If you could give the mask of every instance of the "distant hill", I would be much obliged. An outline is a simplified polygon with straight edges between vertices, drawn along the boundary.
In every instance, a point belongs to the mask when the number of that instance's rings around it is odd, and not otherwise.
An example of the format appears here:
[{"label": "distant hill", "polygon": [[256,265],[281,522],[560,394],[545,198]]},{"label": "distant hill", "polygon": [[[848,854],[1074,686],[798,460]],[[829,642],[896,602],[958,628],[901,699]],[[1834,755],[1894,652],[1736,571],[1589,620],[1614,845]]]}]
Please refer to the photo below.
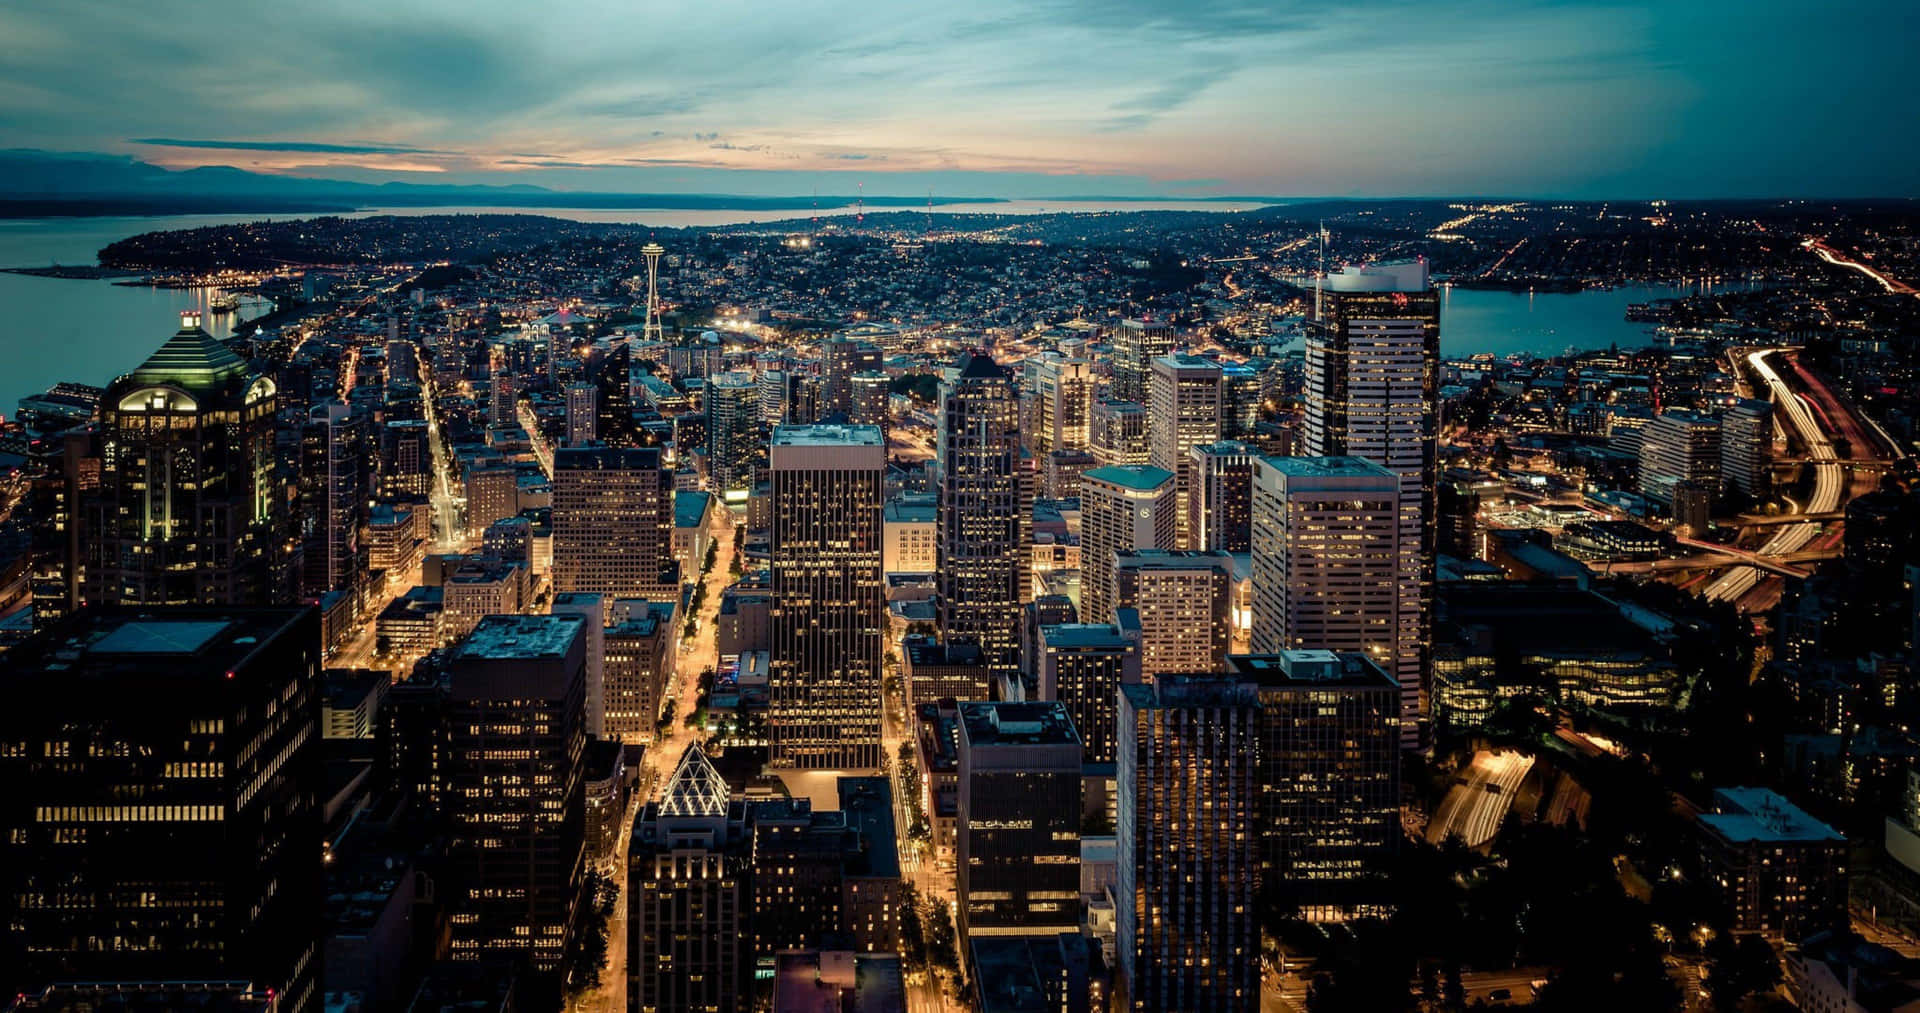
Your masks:
[{"label": "distant hill", "polygon": [[[212,212],[323,211],[385,206],[453,206],[760,210],[835,209],[853,206],[857,198],[848,196],[778,197],[696,194],[634,194],[557,191],[533,185],[436,185],[392,182],[381,184],[264,174],[222,165],[171,171],[127,156],[14,149],[0,151],[0,217],[59,215]],[[867,196],[867,206],[916,206],[924,197]],[[997,203],[995,198],[942,198],[942,203]]]}]

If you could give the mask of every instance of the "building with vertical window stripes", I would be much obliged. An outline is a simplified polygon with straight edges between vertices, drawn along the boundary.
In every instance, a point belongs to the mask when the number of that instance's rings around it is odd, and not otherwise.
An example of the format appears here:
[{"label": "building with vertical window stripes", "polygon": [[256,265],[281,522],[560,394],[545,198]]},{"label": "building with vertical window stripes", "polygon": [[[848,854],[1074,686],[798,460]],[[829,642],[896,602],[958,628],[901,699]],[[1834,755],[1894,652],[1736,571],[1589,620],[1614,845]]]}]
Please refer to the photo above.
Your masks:
[{"label": "building with vertical window stripes", "polygon": [[82,611],[8,651],[0,665],[7,702],[0,718],[0,891],[0,987],[9,997],[72,981],[243,980],[278,993],[280,1010],[318,1011],[322,906],[320,619],[314,609],[194,608],[126,614]]},{"label": "building with vertical window stripes", "polygon": [[1251,548],[1251,489],[1253,462],[1261,455],[1249,445],[1233,440],[1193,446],[1189,452],[1191,477],[1184,505],[1193,548],[1200,551],[1249,552]]},{"label": "building with vertical window stripes", "polygon": [[1041,625],[1034,668],[1040,700],[1063,703],[1080,734],[1085,764],[1108,765],[1115,763],[1116,706],[1121,685],[1140,683],[1142,672],[1137,641],[1112,624],[1071,624]]},{"label": "building with vertical window stripes", "polygon": [[642,1011],[724,1011],[750,1008],[751,936],[750,845],[744,804],[733,800],[724,780],[696,743],[687,746],[659,801],[648,803],[635,825],[629,861],[628,990],[627,1008]]},{"label": "building with vertical window stripes", "polygon": [[1323,312],[1307,334],[1305,388],[1306,416],[1301,453],[1310,457],[1357,456],[1384,466],[1400,481],[1398,555],[1401,605],[1393,617],[1396,629],[1390,658],[1384,664],[1404,688],[1403,738],[1410,749],[1425,743],[1434,555],[1435,465],[1439,416],[1438,381],[1440,297],[1430,284],[1425,260],[1345,268],[1327,278]]},{"label": "building with vertical window stripes", "polygon": [[1174,348],[1173,328],[1168,322],[1139,319],[1125,319],[1109,338],[1113,377],[1111,392],[1113,398],[1145,404],[1148,399],[1148,385],[1153,359],[1173,353]]},{"label": "building with vertical window stripes", "polygon": [[1017,669],[1019,619],[1026,569],[1022,517],[1022,474],[1012,375],[983,352],[965,354],[941,385],[937,535],[941,625],[947,643],[966,641],[979,644],[989,668],[998,673]]},{"label": "building with vertical window stripes", "polygon": [[1262,710],[1258,776],[1262,904],[1293,910],[1312,921],[1379,912],[1387,901],[1385,882],[1390,859],[1401,836],[1399,808],[1399,686],[1375,661],[1357,653],[1293,649],[1270,655],[1237,655],[1227,658],[1228,675],[1255,687]]},{"label": "building with vertical window stripes", "polygon": [[1207,1010],[1252,1013],[1260,1008],[1258,961],[1260,937],[1255,902],[1258,873],[1257,771],[1260,706],[1253,686],[1222,676],[1175,676],[1121,687],[1118,706],[1116,948],[1121,990],[1129,1010]]},{"label": "building with vertical window stripes", "polygon": [[762,446],[758,384],[749,373],[730,372],[709,377],[705,386],[704,406],[707,418],[707,447],[711,489],[717,492],[751,489]]},{"label": "building with vertical window stripes", "polygon": [[584,869],[585,618],[564,615],[487,615],[453,652],[446,705],[447,746],[444,803],[449,831],[450,953],[454,960],[524,959],[537,969],[550,972],[560,965],[577,912]]},{"label": "building with vertical window stripes", "polygon": [[1153,359],[1149,377],[1149,464],[1175,474],[1175,495],[1183,509],[1176,511],[1176,543],[1168,548],[1191,548],[1193,533],[1184,507],[1193,476],[1192,447],[1212,443],[1222,438],[1222,370],[1214,361],[1191,355],[1168,355]]},{"label": "building with vertical window stripes", "polygon": [[1146,465],[1150,451],[1147,407],[1140,402],[1104,398],[1094,402],[1089,411],[1088,451],[1098,466],[1104,467]]},{"label": "building with vertical window stripes", "polygon": [[[1252,582],[1253,599],[1252,650],[1259,654],[1306,648],[1362,653],[1402,677],[1407,674],[1393,665],[1401,650],[1414,650],[1402,640],[1414,627],[1402,621],[1404,611],[1419,607],[1402,575],[1401,477],[1373,462],[1359,457],[1264,458],[1256,462],[1253,483]],[[1401,677],[1403,718],[1409,721],[1424,711],[1423,684],[1416,679]]]},{"label": "building with vertical window stripes", "polygon": [[879,766],[882,632],[886,619],[884,577],[882,572],[885,446],[877,427],[826,425],[777,427],[769,449],[774,521],[771,533],[772,591],[769,732],[773,765],[815,769],[872,768]]},{"label": "building with vertical window stripes", "polygon": [[1096,469],[1083,475],[1081,493],[1081,559],[1082,575],[1081,618],[1095,622],[1113,621],[1115,553],[1126,550],[1175,548],[1177,502],[1173,473],[1153,466],[1115,466]]}]

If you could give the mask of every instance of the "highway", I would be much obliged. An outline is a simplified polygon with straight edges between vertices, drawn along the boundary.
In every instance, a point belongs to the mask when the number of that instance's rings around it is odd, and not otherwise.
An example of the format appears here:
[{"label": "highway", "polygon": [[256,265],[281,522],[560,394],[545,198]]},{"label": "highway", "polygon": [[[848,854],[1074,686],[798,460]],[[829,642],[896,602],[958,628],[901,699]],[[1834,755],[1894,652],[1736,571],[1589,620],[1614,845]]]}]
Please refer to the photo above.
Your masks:
[{"label": "highway", "polygon": [[[1768,349],[1750,353],[1747,358],[1752,373],[1768,388],[1776,413],[1783,413],[1790,427],[1806,449],[1815,476],[1814,491],[1801,512],[1811,514],[1830,513],[1841,508],[1847,487],[1845,470],[1831,438],[1805,400],[1793,390],[1767,360],[1782,350]],[[1781,525],[1757,551],[1758,555],[1776,557],[1798,552],[1816,537],[1822,527],[1818,521]],[[1748,594],[1765,577],[1760,570],[1743,565],[1714,580],[1702,593],[1711,601],[1737,601]]]},{"label": "highway", "polygon": [[1456,781],[1438,807],[1427,829],[1428,840],[1438,845],[1451,836],[1458,836],[1470,847],[1478,847],[1490,841],[1498,831],[1512,803],[1514,795],[1534,766],[1534,757],[1515,752],[1495,752],[1482,750],[1476,753],[1469,767]]},{"label": "highway", "polygon": [[1913,286],[1893,278],[1863,263],[1844,257],[1820,240],[1808,239],[1803,245],[1829,264],[1855,270],[1877,282],[1889,293],[1920,297],[1920,291]]}]

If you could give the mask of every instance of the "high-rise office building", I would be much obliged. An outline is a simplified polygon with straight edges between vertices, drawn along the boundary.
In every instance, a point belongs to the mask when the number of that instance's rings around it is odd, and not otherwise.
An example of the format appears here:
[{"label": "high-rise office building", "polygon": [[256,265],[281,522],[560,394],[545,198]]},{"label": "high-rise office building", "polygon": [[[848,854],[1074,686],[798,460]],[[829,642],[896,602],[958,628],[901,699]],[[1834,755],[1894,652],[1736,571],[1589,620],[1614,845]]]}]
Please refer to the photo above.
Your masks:
[{"label": "high-rise office building", "polygon": [[1222,375],[1221,393],[1222,407],[1221,435],[1223,439],[1242,441],[1252,440],[1262,416],[1267,383],[1262,369],[1264,362],[1251,363],[1225,363],[1221,365]]},{"label": "high-rise office building", "polygon": [[1143,549],[1116,552],[1114,573],[1115,609],[1137,623],[1142,672],[1148,675],[1219,672],[1231,646],[1233,585],[1231,559],[1226,553]]},{"label": "high-rise office building", "polygon": [[1278,906],[1313,921],[1379,912],[1388,899],[1384,889],[1389,862],[1401,835],[1399,810],[1400,712],[1398,684],[1377,663],[1360,654],[1298,649],[1271,655],[1230,655],[1227,674],[1256,687],[1262,711],[1258,777],[1263,906]]},{"label": "high-rise office building", "polygon": [[276,387],[271,379],[254,374],[245,361],[200,327],[198,314],[183,314],[182,327],[138,368],[110,384],[99,406],[101,453],[97,486],[83,495],[81,552],[85,555],[80,599],[89,603],[166,604],[261,604],[292,600],[295,594],[290,514],[286,506],[287,473],[275,450]]},{"label": "high-rise office building", "polygon": [[1089,411],[1089,452],[1100,467],[1147,465],[1150,452],[1147,407],[1140,402],[1104,398],[1094,402]]},{"label": "high-rise office building", "polygon": [[1699,482],[1714,490],[1719,488],[1722,447],[1720,419],[1696,412],[1675,410],[1659,414],[1644,428],[1639,453],[1639,490],[1641,494],[1669,508],[1676,502],[1676,489],[1685,482]]},{"label": "high-rise office building", "polygon": [[1128,1009],[1254,1011],[1260,1008],[1258,961],[1260,936],[1255,898],[1259,872],[1257,786],[1260,705],[1253,686],[1222,676],[1175,676],[1121,687],[1118,705],[1116,947],[1122,989]]},{"label": "high-rise office building", "polygon": [[449,674],[445,805],[449,830],[450,948],[454,960],[524,959],[543,972],[559,967],[577,913],[583,876],[585,619],[577,615],[495,615],[485,617],[454,650]]},{"label": "high-rise office building", "polygon": [[1055,452],[1076,452],[1088,449],[1090,414],[1096,382],[1092,372],[1092,364],[1084,358],[1062,358],[1051,354],[1034,362],[1032,371],[1030,447],[1035,458],[1044,458]]},{"label": "high-rise office building", "polygon": [[677,658],[672,629],[674,603],[650,603],[624,617],[616,616],[614,623],[603,631],[605,720],[604,735],[622,742],[646,744],[654,741],[657,723]]},{"label": "high-rise office building", "polygon": [[[1149,377],[1149,464],[1175,474],[1175,496],[1184,507],[1192,479],[1191,448],[1220,440],[1222,433],[1221,369],[1215,362],[1192,355],[1168,355],[1153,359]],[[1176,544],[1169,547],[1192,548],[1192,534],[1185,509],[1176,511]]]},{"label": "high-rise office building", "polygon": [[1412,746],[1413,725],[1424,711],[1424,686],[1416,672],[1394,664],[1413,648],[1400,642],[1411,630],[1400,614],[1414,605],[1402,579],[1401,478],[1374,462],[1356,457],[1263,458],[1255,463],[1252,552],[1252,649],[1265,654],[1305,648],[1361,653],[1394,673],[1402,688],[1402,731]]},{"label": "high-rise office building", "polygon": [[518,424],[517,407],[518,387],[514,375],[508,371],[504,362],[497,357],[493,360],[489,387],[488,420],[490,425],[511,426]]},{"label": "high-rise office building", "polygon": [[1140,319],[1124,319],[1110,337],[1113,380],[1110,391],[1113,398],[1146,404],[1148,400],[1149,380],[1153,360],[1174,352],[1173,328],[1168,322]]},{"label": "high-rise office building", "polygon": [[891,430],[891,377],[883,371],[873,369],[853,374],[849,379],[849,420],[852,424],[876,426],[885,437]]},{"label": "high-rise office building", "polygon": [[1305,456],[1324,457],[1347,455],[1365,458],[1393,471],[1400,478],[1400,596],[1404,602],[1394,619],[1401,625],[1389,669],[1409,692],[1405,700],[1421,709],[1405,716],[1403,730],[1411,747],[1425,743],[1434,550],[1433,508],[1438,422],[1439,295],[1430,285],[1425,260],[1347,268],[1327,278],[1323,312],[1309,332],[1306,354],[1306,424],[1302,443]]},{"label": "high-rise office building", "polygon": [[349,407],[336,402],[313,406],[301,431],[298,490],[299,500],[299,527],[302,546],[302,591],[313,600],[331,591],[348,589],[355,582],[362,557],[361,530],[366,499],[360,466],[367,456]]},{"label": "high-rise office building", "polygon": [[759,390],[749,373],[731,372],[708,377],[706,387],[707,447],[712,489],[717,493],[751,489],[763,442],[760,437]]},{"label": "high-rise office building", "polygon": [[612,447],[621,448],[642,446],[650,443],[635,422],[633,411],[633,376],[631,343],[621,342],[589,362],[589,377],[598,389],[595,434],[598,441]]},{"label": "high-rise office building", "polygon": [[1109,622],[1113,619],[1114,598],[1113,577],[1115,553],[1131,549],[1174,548],[1177,503],[1172,472],[1151,466],[1112,466],[1088,471],[1081,479],[1081,618],[1095,622]]},{"label": "high-rise office building", "polygon": [[1114,764],[1118,693],[1121,686],[1141,682],[1142,671],[1137,641],[1112,624],[1085,624],[1072,623],[1040,626],[1034,668],[1039,700],[1060,702],[1067,710],[1081,737],[1085,764]]},{"label": "high-rise office building", "polygon": [[583,446],[596,440],[599,409],[598,398],[599,390],[593,383],[577,382],[568,385],[566,389],[566,445],[571,446]]},{"label": "high-rise office building", "polygon": [[605,650],[604,632],[609,612],[607,600],[600,594],[592,592],[554,592],[549,612],[554,615],[575,615],[582,618],[584,643],[583,718],[586,735],[595,738],[609,738],[606,726]]},{"label": "high-rise office building", "polygon": [[1058,702],[1012,703],[967,702],[959,704],[958,803],[956,822],[956,864],[960,930],[966,936],[1046,934],[1077,931],[1079,923],[1080,840],[1082,752],[1078,733],[1064,706]]},{"label": "high-rise office building", "polygon": [[882,362],[880,350],[872,344],[840,335],[821,342],[820,400],[819,413],[821,418],[836,417],[843,421],[850,418],[852,410],[852,377],[858,373],[880,369]]},{"label": "high-rise office building", "polygon": [[773,516],[771,544],[772,593],[769,731],[773,764],[806,768],[871,768],[880,765],[881,634],[886,622],[884,575],[882,570],[885,445],[877,428],[841,425],[787,426],[774,430],[770,451]]},{"label": "high-rise office building", "polygon": [[1028,550],[1022,539],[1019,435],[1015,426],[1012,376],[983,352],[965,354],[941,386],[939,447],[938,572],[942,629],[948,643],[964,640],[979,644],[990,668],[997,672],[1013,671],[1018,663],[1018,625]]},{"label": "high-rise office building", "polygon": [[431,494],[433,482],[433,460],[429,425],[425,419],[392,419],[384,422],[379,429],[378,484],[377,495],[381,500],[394,501],[426,497]]},{"label": "high-rise office building", "polygon": [[1232,440],[1194,446],[1189,452],[1191,477],[1184,506],[1194,549],[1205,551],[1251,552],[1251,495],[1253,463],[1261,455],[1246,444]]},{"label": "high-rise office building", "polygon": [[760,373],[757,382],[761,425],[767,429],[789,422],[787,413],[789,402],[790,378],[792,374],[783,368],[769,368]]},{"label": "high-rise office building", "polygon": [[752,955],[748,945],[751,902],[748,840],[744,806],[735,803],[723,778],[695,742],[687,746],[659,801],[648,803],[635,825],[629,863],[628,1008],[633,1010],[722,1011],[748,1008]]},{"label": "high-rise office building", "polygon": [[80,612],[8,651],[0,670],[7,706],[0,709],[0,773],[8,786],[0,802],[0,921],[7,959],[0,960],[0,985],[8,996],[34,992],[54,981],[242,980],[278,993],[281,1010],[319,1011],[324,774],[320,752],[320,621],[312,609],[180,608],[127,614]]},{"label": "high-rise office building", "polygon": [[553,585],[557,591],[597,592],[608,598],[678,599],[680,576],[671,552],[673,479],[659,448],[562,448],[554,454],[552,523]]},{"label": "high-rise office building", "polygon": [[1764,400],[1740,399],[1726,409],[1721,416],[1720,479],[1752,497],[1763,500],[1771,493],[1772,405]]}]

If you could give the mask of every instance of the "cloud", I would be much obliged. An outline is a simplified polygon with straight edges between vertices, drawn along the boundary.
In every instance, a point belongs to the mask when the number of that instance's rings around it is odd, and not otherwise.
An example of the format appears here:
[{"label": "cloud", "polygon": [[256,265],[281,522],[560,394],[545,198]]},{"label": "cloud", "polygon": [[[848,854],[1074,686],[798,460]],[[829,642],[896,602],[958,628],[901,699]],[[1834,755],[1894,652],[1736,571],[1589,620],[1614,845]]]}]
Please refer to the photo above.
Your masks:
[{"label": "cloud", "polygon": [[323,154],[347,154],[368,155],[379,154],[444,155],[452,152],[407,146],[368,144],[340,144],[315,142],[259,141],[239,141],[163,138],[133,138],[128,142],[142,145],[175,148]]}]

